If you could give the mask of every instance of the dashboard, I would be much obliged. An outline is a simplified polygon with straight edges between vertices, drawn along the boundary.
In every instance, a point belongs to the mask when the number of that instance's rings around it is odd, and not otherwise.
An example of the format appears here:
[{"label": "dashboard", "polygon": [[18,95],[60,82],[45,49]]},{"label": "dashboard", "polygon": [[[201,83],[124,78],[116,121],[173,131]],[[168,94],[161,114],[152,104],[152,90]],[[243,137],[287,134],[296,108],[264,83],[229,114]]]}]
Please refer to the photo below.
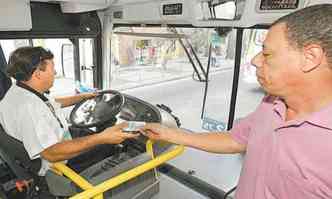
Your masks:
[{"label": "dashboard", "polygon": [[125,98],[125,102],[118,116],[120,119],[128,121],[136,121],[155,122],[160,122],[161,118],[160,111],[155,107],[150,104],[132,96],[126,95],[124,94]]}]

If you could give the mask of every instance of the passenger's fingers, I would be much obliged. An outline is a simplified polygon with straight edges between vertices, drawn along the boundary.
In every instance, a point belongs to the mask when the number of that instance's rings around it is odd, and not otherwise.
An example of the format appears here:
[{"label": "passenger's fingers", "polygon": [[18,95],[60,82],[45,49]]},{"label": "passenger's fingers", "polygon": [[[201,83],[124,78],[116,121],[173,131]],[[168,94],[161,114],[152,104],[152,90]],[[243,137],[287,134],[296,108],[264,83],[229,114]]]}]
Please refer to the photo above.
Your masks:
[{"label": "passenger's fingers", "polygon": [[160,135],[158,133],[148,130],[143,130],[145,131],[140,131],[142,134],[150,138],[150,139],[154,139],[155,140],[160,139]]}]

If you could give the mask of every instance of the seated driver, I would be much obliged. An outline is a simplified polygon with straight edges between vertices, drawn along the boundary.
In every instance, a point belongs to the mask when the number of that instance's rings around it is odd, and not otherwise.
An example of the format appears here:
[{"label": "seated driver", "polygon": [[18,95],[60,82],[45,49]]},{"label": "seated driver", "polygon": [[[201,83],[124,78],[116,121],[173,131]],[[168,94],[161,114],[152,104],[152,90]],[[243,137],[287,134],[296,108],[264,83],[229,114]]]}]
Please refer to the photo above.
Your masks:
[{"label": "seated driver", "polygon": [[138,136],[122,132],[122,128],[127,124],[118,124],[99,133],[85,136],[77,138],[73,138],[68,128],[64,115],[61,111],[61,107],[73,105],[81,100],[93,97],[97,95],[93,93],[80,94],[73,96],[54,99],[44,94],[53,86],[54,78],[56,73],[54,67],[53,54],[41,47],[22,47],[14,51],[9,58],[7,73],[12,77],[16,79],[16,84],[13,84],[4,97],[0,102],[0,122],[6,132],[11,136],[22,142],[31,159],[41,158],[42,165],[38,175],[43,176],[50,167],[50,163],[68,160],[68,164],[73,165],[75,171],[81,171],[87,167],[87,162],[97,162],[112,154],[112,148],[110,144],[116,144],[120,143],[126,139]]}]

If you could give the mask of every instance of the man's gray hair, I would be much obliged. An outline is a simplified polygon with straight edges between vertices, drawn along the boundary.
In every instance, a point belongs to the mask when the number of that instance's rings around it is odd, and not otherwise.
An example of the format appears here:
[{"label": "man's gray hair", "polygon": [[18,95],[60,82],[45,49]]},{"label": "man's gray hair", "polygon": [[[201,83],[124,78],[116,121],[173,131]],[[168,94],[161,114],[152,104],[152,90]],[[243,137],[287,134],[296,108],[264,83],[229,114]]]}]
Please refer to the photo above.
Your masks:
[{"label": "man's gray hair", "polygon": [[320,45],[323,49],[327,57],[329,63],[332,64],[332,4],[321,4],[308,7],[289,14],[280,18],[272,24],[272,26],[281,23],[285,23],[287,30],[287,38],[290,45],[298,49],[300,49],[310,44],[316,44]]}]

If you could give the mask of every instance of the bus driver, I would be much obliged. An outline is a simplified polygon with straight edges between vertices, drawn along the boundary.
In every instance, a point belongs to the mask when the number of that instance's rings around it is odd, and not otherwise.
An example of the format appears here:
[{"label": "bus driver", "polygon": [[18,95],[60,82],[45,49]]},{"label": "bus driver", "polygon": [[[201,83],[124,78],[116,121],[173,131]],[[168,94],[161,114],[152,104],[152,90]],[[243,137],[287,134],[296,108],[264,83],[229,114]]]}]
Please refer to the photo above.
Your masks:
[{"label": "bus driver", "polygon": [[43,176],[50,167],[50,163],[67,160],[69,165],[72,165],[74,170],[79,171],[83,170],[86,165],[90,165],[99,161],[112,154],[111,146],[106,144],[116,144],[120,143],[126,139],[136,137],[137,135],[122,132],[122,128],[127,124],[122,123],[106,129],[100,133],[72,139],[71,134],[68,129],[68,125],[62,112],[60,107],[65,107],[76,103],[83,99],[94,97],[96,94],[92,93],[82,94],[74,96],[53,99],[44,94],[52,87],[55,76],[55,72],[53,58],[53,54],[41,47],[23,47],[15,50],[10,57],[7,71],[10,76],[16,79],[16,83],[11,86],[4,97],[0,102],[0,122],[6,132],[11,136],[22,142],[31,159],[42,158],[42,166],[38,174]]}]

